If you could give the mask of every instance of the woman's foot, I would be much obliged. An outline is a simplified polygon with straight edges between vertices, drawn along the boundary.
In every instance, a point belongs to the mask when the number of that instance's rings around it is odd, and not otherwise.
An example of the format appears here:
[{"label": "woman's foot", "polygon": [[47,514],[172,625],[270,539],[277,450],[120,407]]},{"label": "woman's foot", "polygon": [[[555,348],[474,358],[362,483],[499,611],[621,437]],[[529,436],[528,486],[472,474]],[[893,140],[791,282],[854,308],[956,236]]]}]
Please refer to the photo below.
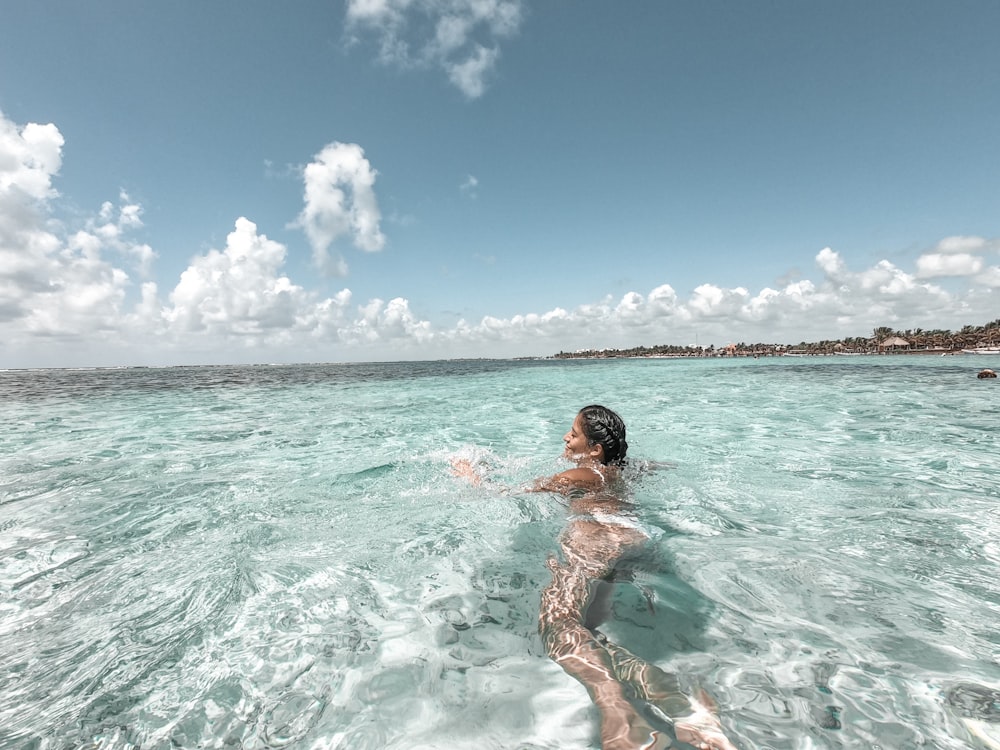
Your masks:
[{"label": "woman's foot", "polygon": [[609,705],[599,705],[601,716],[601,741],[602,750],[666,750],[671,747],[671,741],[668,735],[653,728],[636,710],[627,700],[621,700]]},{"label": "woman's foot", "polygon": [[721,727],[717,729],[710,729],[705,727],[688,725],[678,722],[675,726],[676,736],[678,740],[686,743],[699,750],[738,750],[722,732]]},{"label": "woman's foot", "polygon": [[692,713],[674,720],[674,729],[678,740],[685,742],[700,750],[737,750],[725,735],[717,714],[705,705],[714,706],[714,702],[701,690],[700,700],[691,699]]}]

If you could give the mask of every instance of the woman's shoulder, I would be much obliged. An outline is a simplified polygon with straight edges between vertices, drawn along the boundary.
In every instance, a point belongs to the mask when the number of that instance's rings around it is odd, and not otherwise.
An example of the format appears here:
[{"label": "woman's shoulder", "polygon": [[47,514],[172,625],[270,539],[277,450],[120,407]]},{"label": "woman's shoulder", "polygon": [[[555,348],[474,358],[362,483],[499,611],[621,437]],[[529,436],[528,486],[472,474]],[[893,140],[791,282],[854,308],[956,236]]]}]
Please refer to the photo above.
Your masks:
[{"label": "woman's shoulder", "polygon": [[556,475],[556,477],[561,477],[569,480],[592,481],[603,482],[603,475],[599,469],[593,467],[585,466],[567,470]]},{"label": "woman's shoulder", "polygon": [[603,486],[605,482],[605,477],[598,469],[589,467],[577,467],[579,468],[570,469],[555,475],[549,481],[558,487],[569,488],[579,487],[588,488],[597,488]]}]

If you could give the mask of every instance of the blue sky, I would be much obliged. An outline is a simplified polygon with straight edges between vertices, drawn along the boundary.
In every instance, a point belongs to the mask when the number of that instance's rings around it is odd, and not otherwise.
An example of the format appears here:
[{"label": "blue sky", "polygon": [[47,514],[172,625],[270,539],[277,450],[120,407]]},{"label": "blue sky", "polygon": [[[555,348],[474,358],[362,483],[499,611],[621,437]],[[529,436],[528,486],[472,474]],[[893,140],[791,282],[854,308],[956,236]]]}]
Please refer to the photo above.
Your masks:
[{"label": "blue sky", "polygon": [[327,361],[540,355],[566,350],[665,343],[785,342],[870,334],[874,326],[956,328],[1000,318],[1000,50],[1000,5],[992,0],[845,2],[520,2],[516,0],[365,0],[282,3],[180,0],[168,3],[32,1],[0,10],[0,367]]}]

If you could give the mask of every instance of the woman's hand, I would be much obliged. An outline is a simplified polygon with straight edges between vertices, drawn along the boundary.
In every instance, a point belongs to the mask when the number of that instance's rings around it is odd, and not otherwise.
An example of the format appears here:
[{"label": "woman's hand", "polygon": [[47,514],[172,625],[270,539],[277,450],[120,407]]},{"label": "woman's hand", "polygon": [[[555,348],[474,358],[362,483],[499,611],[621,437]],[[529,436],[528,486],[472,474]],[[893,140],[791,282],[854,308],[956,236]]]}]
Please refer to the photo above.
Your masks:
[{"label": "woman's hand", "polygon": [[463,458],[451,459],[451,471],[452,475],[466,480],[475,486],[481,485],[482,481],[482,477],[470,460]]}]

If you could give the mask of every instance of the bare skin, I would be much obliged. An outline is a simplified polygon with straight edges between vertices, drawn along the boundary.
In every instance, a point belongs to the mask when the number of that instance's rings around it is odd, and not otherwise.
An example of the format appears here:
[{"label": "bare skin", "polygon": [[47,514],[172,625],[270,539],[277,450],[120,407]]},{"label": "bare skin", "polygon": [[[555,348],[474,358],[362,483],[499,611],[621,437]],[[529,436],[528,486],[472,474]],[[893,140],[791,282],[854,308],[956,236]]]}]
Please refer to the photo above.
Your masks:
[{"label": "bare skin", "polygon": [[[570,499],[570,519],[560,539],[563,563],[549,558],[552,581],[542,592],[539,621],[539,628],[546,651],[552,659],[587,688],[601,716],[601,738],[603,750],[634,750],[638,748],[665,748],[670,746],[670,738],[650,724],[629,699],[629,694],[654,708],[654,712],[671,723],[677,739],[702,750],[736,750],[724,734],[709,698],[704,694],[697,700],[682,694],[677,678],[598,635],[585,625],[599,583],[612,575],[616,563],[628,550],[647,543],[648,537],[638,529],[601,520],[622,511],[622,502],[608,492],[590,492]],[[580,486],[566,483],[568,491]],[[556,486],[565,486],[556,476]],[[596,484],[588,478],[588,488]]]},{"label": "bare skin", "polygon": [[[702,692],[698,700],[682,694],[676,677],[642,660],[587,628],[586,621],[600,583],[611,576],[617,563],[627,551],[648,542],[649,537],[638,528],[613,520],[616,515],[626,510],[622,501],[608,488],[620,478],[618,467],[605,464],[603,446],[588,442],[579,414],[564,438],[564,456],[578,465],[554,476],[536,481],[531,491],[556,492],[570,497],[569,520],[559,542],[564,563],[551,556],[547,562],[553,579],[541,594],[539,629],[547,654],[586,688],[600,714],[600,731],[603,750],[665,749],[671,746],[671,737],[651,725],[632,702],[637,699],[651,707],[651,712],[671,724],[677,739],[701,750],[737,750],[724,734],[710,698]],[[453,473],[479,485],[483,479],[467,460],[453,462]]]}]

